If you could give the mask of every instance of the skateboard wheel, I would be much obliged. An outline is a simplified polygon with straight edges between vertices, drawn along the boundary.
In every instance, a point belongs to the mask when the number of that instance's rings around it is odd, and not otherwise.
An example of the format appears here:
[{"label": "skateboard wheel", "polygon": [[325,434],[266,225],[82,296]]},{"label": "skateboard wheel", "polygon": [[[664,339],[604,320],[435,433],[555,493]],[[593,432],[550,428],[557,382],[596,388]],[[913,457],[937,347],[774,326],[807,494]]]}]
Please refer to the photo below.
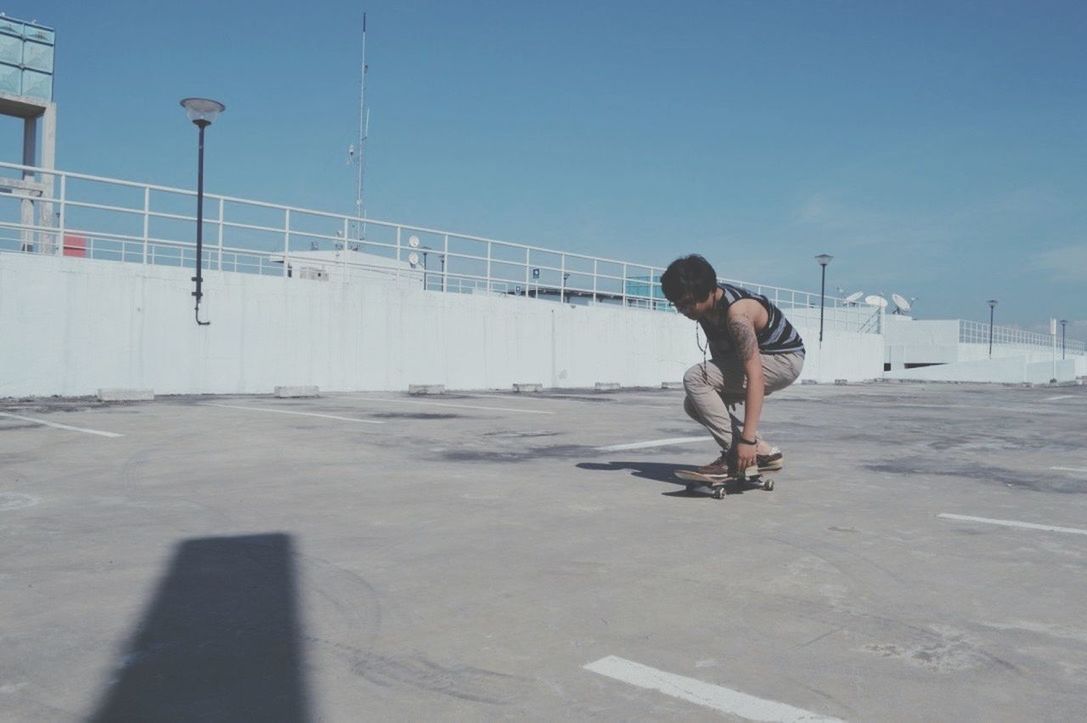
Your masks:
[{"label": "skateboard wheel", "polygon": [[764,481],[764,489],[767,491],[772,491],[774,488],[774,482],[771,478]]},{"label": "skateboard wheel", "polygon": [[725,494],[725,490],[723,486],[715,490],[713,494],[714,498],[719,500],[724,498]]}]

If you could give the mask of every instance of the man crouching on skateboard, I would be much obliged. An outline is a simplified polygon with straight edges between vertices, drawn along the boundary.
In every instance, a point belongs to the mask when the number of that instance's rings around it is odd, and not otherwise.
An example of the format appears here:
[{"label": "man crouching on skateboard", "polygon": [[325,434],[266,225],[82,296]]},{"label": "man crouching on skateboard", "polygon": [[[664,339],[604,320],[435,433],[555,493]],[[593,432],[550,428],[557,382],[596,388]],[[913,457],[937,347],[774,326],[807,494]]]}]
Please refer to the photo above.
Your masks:
[{"label": "man crouching on skateboard", "polygon": [[[698,469],[699,474],[718,479],[726,479],[757,465],[761,472],[783,468],[783,454],[760,438],[758,431],[765,396],[788,386],[797,379],[803,366],[805,353],[802,338],[779,309],[766,298],[736,286],[718,283],[715,270],[703,256],[691,255],[673,261],[660,278],[664,295],[682,315],[698,322],[707,340],[705,344],[696,336],[704,360],[686,371],[683,381],[686,394],[684,405],[686,413],[707,428],[723,450],[715,461]],[[729,410],[739,403],[745,405],[742,429]]]}]

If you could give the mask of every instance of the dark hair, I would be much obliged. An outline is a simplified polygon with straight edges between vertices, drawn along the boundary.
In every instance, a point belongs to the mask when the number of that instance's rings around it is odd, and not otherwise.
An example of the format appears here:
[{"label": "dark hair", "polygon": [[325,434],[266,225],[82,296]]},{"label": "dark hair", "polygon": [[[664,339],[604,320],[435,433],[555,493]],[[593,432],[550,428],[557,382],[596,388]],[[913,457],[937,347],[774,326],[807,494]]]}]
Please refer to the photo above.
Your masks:
[{"label": "dark hair", "polygon": [[694,254],[679,258],[671,263],[661,277],[661,287],[666,298],[673,303],[687,298],[699,301],[706,299],[717,286],[717,278],[715,270],[703,256]]}]

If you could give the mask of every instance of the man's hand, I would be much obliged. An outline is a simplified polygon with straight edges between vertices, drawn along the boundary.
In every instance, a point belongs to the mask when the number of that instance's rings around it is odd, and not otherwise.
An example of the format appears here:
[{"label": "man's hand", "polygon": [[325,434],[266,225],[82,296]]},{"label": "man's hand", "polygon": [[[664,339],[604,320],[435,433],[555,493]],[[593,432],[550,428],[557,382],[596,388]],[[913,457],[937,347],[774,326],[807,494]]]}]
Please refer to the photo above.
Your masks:
[{"label": "man's hand", "polygon": [[750,445],[743,442],[736,438],[734,442],[737,452],[737,464],[738,466],[737,473],[741,475],[745,473],[747,469],[757,465],[757,445]]}]

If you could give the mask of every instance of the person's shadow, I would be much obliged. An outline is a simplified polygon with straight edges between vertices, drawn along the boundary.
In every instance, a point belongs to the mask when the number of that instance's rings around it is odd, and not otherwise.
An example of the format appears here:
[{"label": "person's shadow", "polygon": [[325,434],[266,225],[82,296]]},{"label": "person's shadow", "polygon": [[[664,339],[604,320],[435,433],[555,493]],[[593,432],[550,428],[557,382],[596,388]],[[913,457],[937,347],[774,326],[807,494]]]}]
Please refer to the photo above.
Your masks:
[{"label": "person's shadow", "polygon": [[[576,465],[579,469],[598,471],[614,471],[631,470],[631,476],[675,485],[681,489],[663,492],[663,496],[678,497],[705,497],[710,495],[708,488],[687,489],[689,483],[676,477],[676,472],[682,470],[693,471],[697,469],[695,465],[636,461],[616,461],[604,463],[583,462]],[[750,485],[737,481],[726,485],[725,494],[742,494],[745,490],[754,488]]]}]

